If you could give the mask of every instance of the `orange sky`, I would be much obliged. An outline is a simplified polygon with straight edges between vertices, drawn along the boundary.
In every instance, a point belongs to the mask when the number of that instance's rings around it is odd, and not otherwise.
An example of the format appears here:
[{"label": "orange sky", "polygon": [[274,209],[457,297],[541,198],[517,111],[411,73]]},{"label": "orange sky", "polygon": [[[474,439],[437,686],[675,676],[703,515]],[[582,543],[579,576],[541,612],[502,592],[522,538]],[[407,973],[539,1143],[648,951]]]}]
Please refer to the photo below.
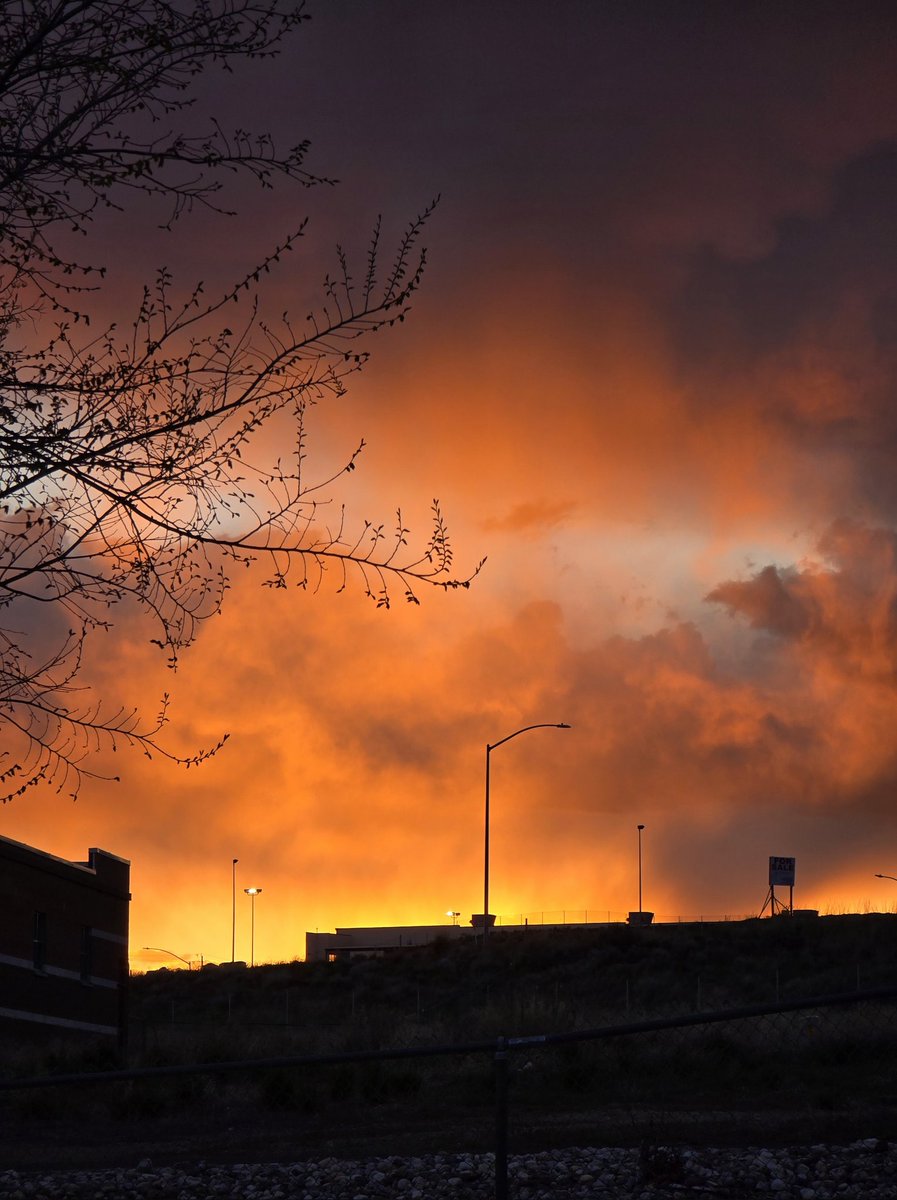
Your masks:
[{"label": "orange sky", "polygon": [[130,243],[129,223],[112,218],[101,234],[117,253],[106,308],[121,306],[153,263],[177,261],[180,273],[228,278],[309,210],[308,245],[270,281],[270,310],[304,303],[336,239],[361,252],[378,210],[398,228],[438,191],[444,197],[428,232],[432,263],[411,320],[376,343],[373,361],[344,400],[313,412],[311,458],[323,473],[365,438],[369,446],[340,499],[356,516],[388,521],[397,505],[423,537],[433,496],[444,504],[461,571],[489,555],[475,587],[383,613],[357,594],[270,592],[242,574],[172,679],[147,641],[154,632],[122,615],[114,631],[94,638],[88,672],[104,698],[153,710],[163,690],[175,697],[167,745],[188,753],[231,732],[216,760],[189,772],[121,750],[114,764],[122,783],[87,782],[76,803],[38,791],[2,810],[2,833],[75,859],[95,844],[132,860],[134,966],[163,962],[145,944],[212,961],[231,957],[231,858],[238,857],[237,957],[249,957],[249,903],[241,888],[256,884],[256,959],[301,957],[305,931],[350,924],[435,922],[482,909],[484,746],[529,723],[569,721],[570,731],[538,730],[497,749],[492,758],[492,909],[500,914],[622,914],[637,904],[636,823],[644,823],[644,904],[664,916],[756,913],[765,898],[768,855],[796,855],[801,907],[892,909],[897,886],[872,874],[897,872],[897,675],[897,408],[894,404],[897,241],[897,44],[887,8],[756,5],[736,16],[716,5],[477,4],[364,6],[320,4],[279,63],[205,95],[225,116],[255,102],[255,123],[313,139],[313,166],[344,181],[333,193],[240,193],[243,219],[196,218],[182,233]]}]

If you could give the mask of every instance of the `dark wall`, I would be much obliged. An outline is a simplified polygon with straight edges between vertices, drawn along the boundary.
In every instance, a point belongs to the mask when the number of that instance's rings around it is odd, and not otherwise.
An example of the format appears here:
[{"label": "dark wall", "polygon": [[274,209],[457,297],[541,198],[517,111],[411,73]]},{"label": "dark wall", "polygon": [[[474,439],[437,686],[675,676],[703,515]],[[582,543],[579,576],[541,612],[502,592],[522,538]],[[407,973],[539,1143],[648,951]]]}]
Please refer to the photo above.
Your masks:
[{"label": "dark wall", "polygon": [[100,850],[91,849],[87,863],[72,863],[0,837],[0,1016],[5,1024],[43,1025],[49,1028],[115,1033],[119,1025],[122,982],[127,978],[130,863]]}]

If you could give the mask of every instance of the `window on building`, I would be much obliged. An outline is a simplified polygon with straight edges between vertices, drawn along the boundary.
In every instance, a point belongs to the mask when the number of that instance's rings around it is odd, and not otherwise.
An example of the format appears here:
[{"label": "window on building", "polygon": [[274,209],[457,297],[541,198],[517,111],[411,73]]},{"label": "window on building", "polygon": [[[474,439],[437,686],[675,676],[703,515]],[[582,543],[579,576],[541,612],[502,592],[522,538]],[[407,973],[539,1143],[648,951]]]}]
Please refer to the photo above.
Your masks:
[{"label": "window on building", "polygon": [[80,976],[82,983],[87,984],[91,982],[93,967],[93,944],[92,927],[83,925],[81,933],[80,964]]},{"label": "window on building", "polygon": [[47,913],[35,911],[34,915],[33,930],[33,966],[35,970],[44,970],[46,963],[47,927]]}]

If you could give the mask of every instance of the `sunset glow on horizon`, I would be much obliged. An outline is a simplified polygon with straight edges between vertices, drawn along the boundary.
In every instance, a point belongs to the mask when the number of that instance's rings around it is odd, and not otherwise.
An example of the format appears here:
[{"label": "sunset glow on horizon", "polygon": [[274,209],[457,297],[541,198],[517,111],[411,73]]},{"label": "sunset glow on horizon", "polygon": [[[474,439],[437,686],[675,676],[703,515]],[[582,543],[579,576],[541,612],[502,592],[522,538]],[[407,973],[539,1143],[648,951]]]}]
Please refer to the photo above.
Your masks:
[{"label": "sunset glow on horizon", "polygon": [[240,218],[193,214],[181,230],[140,240],[117,214],[103,226],[114,259],[105,306],[126,305],[153,266],[173,260],[179,281],[236,277],[307,210],[308,234],[267,283],[271,311],[302,311],[341,243],[357,256],[359,274],[377,212],[396,230],[441,192],[427,235],[429,266],[407,322],[371,341],[372,359],[343,396],[309,411],[309,459],[322,476],[367,446],[322,519],[404,521],[423,542],[434,496],[446,514],[459,575],[488,560],[469,590],[421,592],[419,608],[397,597],[388,613],[330,577],[316,591],[264,589],[255,569],[234,572],[222,614],[207,622],[172,676],[145,626],[122,610],[112,631],[93,636],[86,674],[106,703],[155,712],[163,692],[173,696],[164,745],[185,755],[232,735],[212,761],[189,771],[123,748],[94,764],[121,783],[87,779],[76,803],[42,787],[3,808],[0,834],[77,861],[94,845],[132,861],[132,967],[176,965],[149,945],[196,961],[228,961],[236,857],[237,959],[250,959],[250,886],[255,886],[255,962],[303,958],[306,931],[383,924],[464,924],[483,907],[484,748],[529,724],[568,722],[570,730],[534,730],[491,755],[491,909],[502,919],[620,919],[637,906],[637,823],[644,824],[644,905],[662,920],[744,916],[761,910],[770,854],[797,858],[796,906],[827,911],[896,911],[897,847],[897,39],[882,7],[687,6],[502,3],[312,2],[312,17],[273,62],[204,84],[204,102],[288,141],[310,136],[314,170],[341,177],[336,189],[240,193]]}]

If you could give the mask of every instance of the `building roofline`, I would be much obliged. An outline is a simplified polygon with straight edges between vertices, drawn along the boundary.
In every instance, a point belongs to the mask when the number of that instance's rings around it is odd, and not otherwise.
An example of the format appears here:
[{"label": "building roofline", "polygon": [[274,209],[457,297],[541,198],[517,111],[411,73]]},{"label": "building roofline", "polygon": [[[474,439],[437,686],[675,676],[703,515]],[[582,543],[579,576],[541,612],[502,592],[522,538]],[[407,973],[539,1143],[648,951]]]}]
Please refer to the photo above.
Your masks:
[{"label": "building roofline", "polygon": [[0,834],[0,843],[30,855],[93,875],[96,875],[96,868],[93,864],[94,856],[101,855],[106,859],[115,861],[130,867],[130,860],[126,859],[107,851],[95,847],[89,848],[88,853],[89,857],[87,861],[76,861],[53,854],[30,845],[5,836]]},{"label": "building roofline", "polygon": [[[131,866],[131,860],[115,854],[104,849],[96,847],[90,847],[88,851],[89,856],[101,855],[108,859],[115,861],[127,866]],[[89,858],[88,863],[89,866],[90,859]],[[81,865],[76,863],[75,865]]]}]

